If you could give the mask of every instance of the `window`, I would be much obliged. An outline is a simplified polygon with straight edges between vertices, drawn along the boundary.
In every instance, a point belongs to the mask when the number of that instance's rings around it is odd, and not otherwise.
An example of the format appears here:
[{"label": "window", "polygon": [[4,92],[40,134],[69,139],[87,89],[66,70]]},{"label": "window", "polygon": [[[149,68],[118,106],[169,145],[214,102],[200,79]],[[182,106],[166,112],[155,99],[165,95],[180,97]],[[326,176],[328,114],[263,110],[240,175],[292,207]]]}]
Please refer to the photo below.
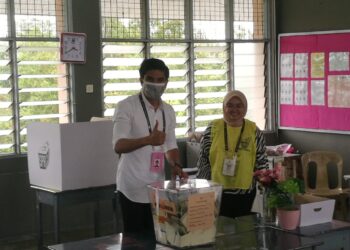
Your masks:
[{"label": "window", "polygon": [[237,89],[245,93],[249,103],[247,118],[254,120],[261,129],[271,129],[271,122],[266,118],[270,116],[269,84],[271,72],[270,57],[271,39],[268,27],[269,4],[274,0],[131,0],[100,0],[102,23],[104,96],[105,116],[112,116],[115,107],[119,101],[134,93],[140,91],[138,68],[144,58],[155,57],[164,60],[170,69],[170,78],[166,92],[162,98],[174,107],[177,119],[176,135],[180,137],[191,131],[203,131],[211,120],[222,117],[222,100],[228,90]]},{"label": "window", "polygon": [[70,114],[69,107],[68,82],[66,74],[66,66],[59,61],[59,35],[64,26],[63,19],[63,0],[47,0],[43,1],[27,0],[0,0],[0,118],[0,154],[18,154],[26,152],[27,147],[26,140],[26,128],[29,123],[36,122],[68,122]]}]

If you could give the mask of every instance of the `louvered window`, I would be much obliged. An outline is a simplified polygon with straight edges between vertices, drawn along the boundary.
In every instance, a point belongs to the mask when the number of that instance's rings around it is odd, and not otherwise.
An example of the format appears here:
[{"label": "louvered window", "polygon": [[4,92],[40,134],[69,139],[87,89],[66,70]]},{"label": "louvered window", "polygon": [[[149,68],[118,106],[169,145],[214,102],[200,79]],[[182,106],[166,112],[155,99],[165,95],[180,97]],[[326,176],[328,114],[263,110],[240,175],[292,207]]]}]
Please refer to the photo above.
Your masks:
[{"label": "louvered window", "polygon": [[256,122],[261,129],[270,129],[272,122],[267,120],[269,116],[270,99],[268,94],[271,70],[270,57],[271,39],[268,27],[269,6],[273,0],[143,0],[100,0],[101,4],[103,55],[103,67],[105,116],[112,116],[115,108],[119,101],[132,94],[139,92],[141,88],[138,71],[140,64],[144,58],[155,57],[164,60],[170,69],[170,77],[168,87],[162,99],[171,104],[175,108],[177,119],[176,135],[180,137],[185,136],[191,131],[203,131],[211,120],[222,117],[222,100],[229,89],[237,89],[243,91],[248,99],[249,107],[247,117]]},{"label": "louvered window", "polygon": [[[69,121],[70,112],[69,107],[68,83],[66,75],[66,66],[59,61],[59,45],[58,38],[63,29],[63,0],[47,0],[43,1],[27,0],[2,0],[0,4],[0,40],[0,154],[26,153],[26,128],[29,123],[37,121],[62,123]],[[6,20],[11,20],[8,24]]]}]

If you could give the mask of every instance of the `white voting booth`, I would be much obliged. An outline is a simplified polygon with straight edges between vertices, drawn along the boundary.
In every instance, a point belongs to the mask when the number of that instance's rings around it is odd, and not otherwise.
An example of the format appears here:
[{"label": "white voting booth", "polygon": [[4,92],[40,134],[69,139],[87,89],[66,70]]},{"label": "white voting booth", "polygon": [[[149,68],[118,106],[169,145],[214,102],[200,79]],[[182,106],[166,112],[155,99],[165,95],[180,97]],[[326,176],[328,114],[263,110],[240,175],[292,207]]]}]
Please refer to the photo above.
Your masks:
[{"label": "white voting booth", "polygon": [[115,180],[117,165],[117,154],[113,151],[112,138],[113,125],[112,121],[99,121],[97,122],[84,122],[61,124],[42,123],[38,122],[30,124],[27,129],[28,153],[28,163],[30,184],[55,190],[61,191],[115,184]]}]

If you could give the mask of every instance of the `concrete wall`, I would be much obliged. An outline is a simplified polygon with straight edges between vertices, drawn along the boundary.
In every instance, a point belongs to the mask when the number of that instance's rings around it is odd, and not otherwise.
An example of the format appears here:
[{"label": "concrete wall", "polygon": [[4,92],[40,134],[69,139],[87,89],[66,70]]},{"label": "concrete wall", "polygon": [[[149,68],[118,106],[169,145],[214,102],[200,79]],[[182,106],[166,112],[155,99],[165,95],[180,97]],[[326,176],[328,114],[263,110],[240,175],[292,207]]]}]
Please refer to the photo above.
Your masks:
[{"label": "concrete wall", "polygon": [[[276,17],[277,33],[311,32],[316,31],[350,30],[350,17],[349,13],[350,5],[350,1],[346,0],[277,0],[276,5],[277,19]],[[336,151],[342,155],[344,159],[344,173],[350,173],[350,156],[349,151],[350,139],[350,135],[328,133],[308,132],[288,130],[279,130],[278,136],[281,143],[286,142],[291,143],[303,152],[318,150],[331,150]]]}]

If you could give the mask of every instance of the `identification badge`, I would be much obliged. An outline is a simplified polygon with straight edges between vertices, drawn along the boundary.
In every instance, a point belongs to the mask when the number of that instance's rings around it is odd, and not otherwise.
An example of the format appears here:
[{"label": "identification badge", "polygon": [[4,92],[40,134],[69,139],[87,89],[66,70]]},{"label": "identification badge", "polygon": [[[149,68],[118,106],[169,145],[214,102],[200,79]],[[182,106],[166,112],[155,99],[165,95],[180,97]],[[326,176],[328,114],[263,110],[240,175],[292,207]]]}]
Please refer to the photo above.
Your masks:
[{"label": "identification badge", "polygon": [[159,172],[163,171],[164,167],[164,152],[156,151],[157,152],[152,152],[151,157],[151,164],[150,171],[155,173],[159,173]]},{"label": "identification badge", "polygon": [[224,161],[223,170],[223,175],[230,176],[234,176],[235,174],[235,170],[237,158],[236,155],[232,158],[234,159],[230,159],[226,158]]}]

